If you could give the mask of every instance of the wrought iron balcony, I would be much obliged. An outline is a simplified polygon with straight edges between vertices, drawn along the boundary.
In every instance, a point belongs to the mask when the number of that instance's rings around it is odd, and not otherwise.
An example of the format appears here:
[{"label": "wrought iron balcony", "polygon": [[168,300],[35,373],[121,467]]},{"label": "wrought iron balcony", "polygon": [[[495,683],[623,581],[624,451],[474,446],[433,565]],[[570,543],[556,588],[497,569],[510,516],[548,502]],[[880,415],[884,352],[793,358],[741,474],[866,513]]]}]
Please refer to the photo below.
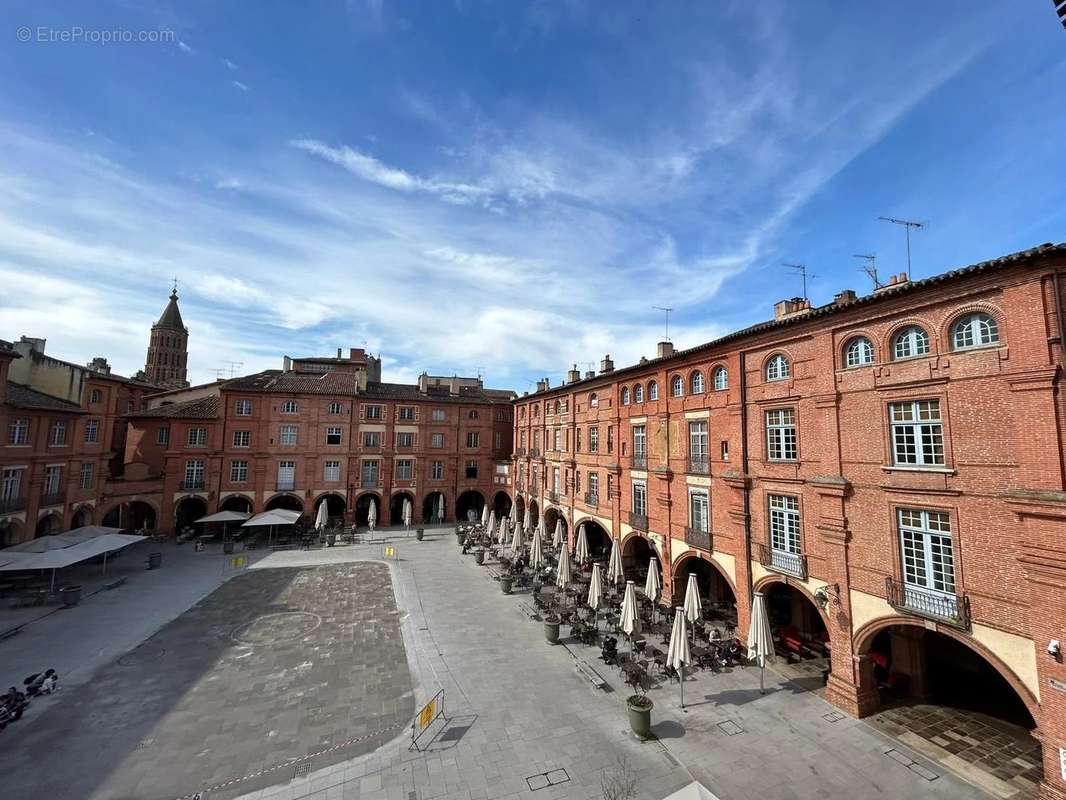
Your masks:
[{"label": "wrought iron balcony", "polygon": [[794,553],[770,547],[765,544],[758,544],[760,564],[768,569],[784,574],[791,575],[804,581],[807,577],[807,559],[805,555],[800,553]]},{"label": "wrought iron balcony", "polygon": [[276,486],[276,491],[291,491],[295,489],[295,483],[294,479],[278,479]]},{"label": "wrought iron balcony", "polygon": [[629,514],[629,524],[633,529],[641,531],[648,531],[648,519],[647,515],[642,515],[631,512]]},{"label": "wrought iron balcony", "polygon": [[689,458],[688,469],[688,474],[701,475],[705,475],[709,474],[709,461],[706,455],[700,456],[693,456]]},{"label": "wrought iron balcony", "polygon": [[712,549],[712,539],[710,531],[690,527],[686,527],[685,532],[685,542],[690,546],[710,552]]},{"label": "wrought iron balcony", "polygon": [[598,493],[590,493],[592,492],[584,494],[584,503],[589,506],[596,507],[598,506],[599,498]]},{"label": "wrought iron balcony", "polygon": [[65,499],[65,493],[61,491],[56,491],[52,492],[43,492],[40,499],[40,506],[42,507],[62,505]]},{"label": "wrought iron balcony", "polygon": [[886,600],[895,609],[918,616],[934,620],[965,630],[970,630],[971,624],[970,603],[967,595],[943,593],[903,583],[890,577],[886,579]]},{"label": "wrought iron balcony", "polygon": [[647,465],[647,454],[642,452],[640,453],[635,453],[631,458],[631,469],[646,469]]},{"label": "wrought iron balcony", "polygon": [[203,490],[205,485],[203,477],[196,479],[187,479],[182,481],[179,485],[179,490]]},{"label": "wrought iron balcony", "polygon": [[25,497],[11,497],[7,498],[0,498],[0,513],[7,513],[21,511],[26,508],[27,501]]}]

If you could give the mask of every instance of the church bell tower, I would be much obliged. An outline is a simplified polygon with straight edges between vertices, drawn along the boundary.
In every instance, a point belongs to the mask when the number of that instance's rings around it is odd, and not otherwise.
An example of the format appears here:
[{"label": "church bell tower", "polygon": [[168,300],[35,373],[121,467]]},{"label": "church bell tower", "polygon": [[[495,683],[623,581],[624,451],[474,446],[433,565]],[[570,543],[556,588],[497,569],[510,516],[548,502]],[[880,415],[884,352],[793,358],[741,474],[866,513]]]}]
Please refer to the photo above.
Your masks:
[{"label": "church bell tower", "polygon": [[152,327],[145,368],[146,377],[149,383],[168,388],[182,388],[190,386],[187,377],[187,353],[188,329],[184,326],[178,305],[177,284],[176,280],[168,302],[160,318]]}]

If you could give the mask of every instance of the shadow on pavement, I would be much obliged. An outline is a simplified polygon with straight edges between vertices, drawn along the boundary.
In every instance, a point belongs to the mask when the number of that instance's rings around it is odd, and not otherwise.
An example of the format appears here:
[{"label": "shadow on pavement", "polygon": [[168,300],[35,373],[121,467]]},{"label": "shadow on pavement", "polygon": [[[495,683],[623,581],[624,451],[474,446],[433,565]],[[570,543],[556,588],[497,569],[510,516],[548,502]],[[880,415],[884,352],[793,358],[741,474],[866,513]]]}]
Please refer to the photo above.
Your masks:
[{"label": "shadow on pavement", "polygon": [[679,722],[672,720],[665,720],[651,726],[652,733],[657,740],[683,738],[687,730]]}]

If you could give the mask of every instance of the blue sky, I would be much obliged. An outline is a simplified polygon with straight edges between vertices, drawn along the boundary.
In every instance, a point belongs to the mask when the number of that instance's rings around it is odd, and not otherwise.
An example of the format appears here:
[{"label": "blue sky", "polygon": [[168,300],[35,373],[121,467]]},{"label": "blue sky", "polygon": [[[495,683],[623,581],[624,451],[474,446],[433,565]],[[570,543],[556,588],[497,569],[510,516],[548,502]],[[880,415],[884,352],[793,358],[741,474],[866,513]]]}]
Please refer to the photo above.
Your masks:
[{"label": "blue sky", "polygon": [[[883,275],[905,268],[902,230],[876,220],[880,214],[929,221],[914,237],[914,276],[920,277],[1066,236],[1066,191],[1062,179],[1066,37],[1047,2],[603,2],[155,2],[6,2],[0,18],[0,337],[44,336],[53,354],[81,362],[101,353],[126,374],[143,365],[148,328],[163,308],[172,275],[179,277],[194,382],[237,360],[246,372],[280,365],[281,355],[322,354],[363,343],[383,355],[386,380],[482,369],[489,383],[522,391],[543,375],[557,382],[571,363],[597,362],[608,351],[620,366],[651,354],[662,331],[661,306],[672,306],[671,337],[683,348],[770,316],[773,301],[799,293],[799,282],[780,263],[805,262],[816,275],[809,294],[819,304],[842,288],[869,289],[854,253],[877,253]],[[78,29],[168,32],[158,42],[42,42]]]}]

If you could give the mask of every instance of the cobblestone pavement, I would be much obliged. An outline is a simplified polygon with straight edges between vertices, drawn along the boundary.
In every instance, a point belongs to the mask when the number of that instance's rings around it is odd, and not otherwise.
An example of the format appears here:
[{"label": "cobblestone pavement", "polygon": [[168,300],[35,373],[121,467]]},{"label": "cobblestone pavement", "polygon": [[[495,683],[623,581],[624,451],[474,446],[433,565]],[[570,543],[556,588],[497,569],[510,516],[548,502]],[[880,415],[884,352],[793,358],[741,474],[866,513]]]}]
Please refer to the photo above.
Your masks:
[{"label": "cobblestone pavement", "polygon": [[310,755],[319,767],[375,749],[405,728],[413,712],[413,696],[388,567],[380,563],[351,563],[313,567],[253,570],[232,578],[201,602],[130,651],[100,669],[86,686],[66,693],[27,727],[10,727],[0,759],[4,799],[178,798],[206,788],[212,800],[291,778]]},{"label": "cobblestone pavement", "polygon": [[[388,743],[373,753],[323,768],[287,783],[247,794],[245,800],[484,800],[602,799],[601,776],[624,759],[637,778],[638,799],[656,800],[697,779],[724,800],[868,799],[979,798],[987,795],[863,722],[845,717],[817,696],[767,670],[767,694],[759,695],[757,670],[748,667],[718,674],[703,672],[685,682],[686,712],[679,707],[676,682],[649,690],[655,704],[652,716],[657,740],[639,743],[629,734],[624,701],[629,692],[616,672],[596,660],[597,651],[564,638],[563,646],[546,645],[541,625],[530,621],[521,610],[529,597],[502,595],[487,569],[460,555],[452,535],[433,532],[422,542],[395,537],[394,581],[408,655],[417,683],[418,706],[442,688],[447,719],[437,721],[412,751],[407,736]],[[304,553],[278,553],[257,565],[314,563],[384,555],[382,544]],[[575,658],[593,662],[609,683],[609,691],[597,690],[576,672]]]}]

